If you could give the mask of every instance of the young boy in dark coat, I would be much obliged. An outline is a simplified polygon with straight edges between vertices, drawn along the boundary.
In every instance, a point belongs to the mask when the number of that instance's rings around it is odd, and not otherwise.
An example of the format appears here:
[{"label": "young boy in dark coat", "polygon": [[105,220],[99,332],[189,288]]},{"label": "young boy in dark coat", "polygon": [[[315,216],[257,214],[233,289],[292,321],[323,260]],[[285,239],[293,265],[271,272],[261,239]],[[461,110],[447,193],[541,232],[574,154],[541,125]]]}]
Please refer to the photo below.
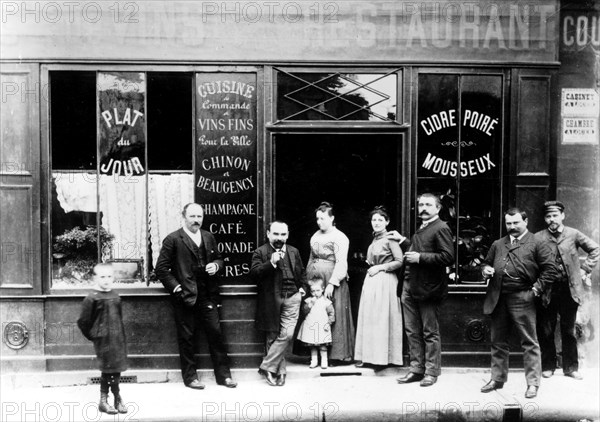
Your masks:
[{"label": "young boy in dark coat", "polygon": [[[95,266],[93,272],[93,278],[96,285],[95,290],[84,299],[80,317],[77,322],[78,326],[85,337],[93,342],[101,373],[100,386],[101,395],[99,405],[99,411],[109,414],[127,413],[127,409],[121,397],[119,388],[120,374],[127,369],[127,353],[125,332],[122,315],[121,300],[118,294],[111,289],[114,277],[114,271],[112,265],[108,263],[100,263]],[[114,397],[114,407],[108,403],[109,385]]]}]

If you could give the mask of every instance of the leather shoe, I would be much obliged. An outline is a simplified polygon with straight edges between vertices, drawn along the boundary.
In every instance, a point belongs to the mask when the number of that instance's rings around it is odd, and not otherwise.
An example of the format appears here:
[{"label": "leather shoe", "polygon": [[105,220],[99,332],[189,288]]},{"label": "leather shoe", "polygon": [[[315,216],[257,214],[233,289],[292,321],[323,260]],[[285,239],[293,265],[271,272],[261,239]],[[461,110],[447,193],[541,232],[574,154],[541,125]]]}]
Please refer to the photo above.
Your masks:
[{"label": "leather shoe", "polygon": [[277,384],[276,375],[271,372],[266,370],[260,369],[258,370],[259,374],[260,374],[264,377],[268,384],[272,386],[276,386]]},{"label": "leather shoe", "polygon": [[233,388],[237,387],[237,382],[236,382],[231,378],[226,378],[221,382],[218,384],[229,388]]},{"label": "leather shoe", "polygon": [[397,382],[401,384],[403,384],[421,381],[424,377],[424,375],[411,372],[410,372],[405,375],[405,376],[398,378],[397,377]]},{"label": "leather shoe", "polygon": [[504,382],[494,381],[495,380],[490,380],[489,382],[482,387],[480,391],[483,393],[488,393],[495,390],[503,388]]},{"label": "leather shoe", "polygon": [[547,378],[549,378],[553,376],[554,371],[552,370],[546,370],[542,372],[542,377]]},{"label": "leather shoe", "polygon": [[276,385],[279,386],[284,386],[286,381],[286,374],[279,374],[276,381]]},{"label": "leather shoe", "polygon": [[421,387],[426,387],[431,386],[437,382],[437,376],[427,375],[425,375],[421,381],[420,384]]},{"label": "leather shoe", "polygon": [[574,372],[566,373],[565,372],[564,376],[572,378],[578,380],[582,380],[583,378],[581,374],[577,371],[572,371]]},{"label": "leather shoe", "polygon": [[538,387],[533,385],[529,385],[525,393],[525,398],[534,398],[537,396],[538,388]]},{"label": "leather shoe", "polygon": [[193,389],[201,390],[205,388],[205,385],[201,383],[198,379],[196,379],[190,382],[191,383],[186,384],[186,387]]}]

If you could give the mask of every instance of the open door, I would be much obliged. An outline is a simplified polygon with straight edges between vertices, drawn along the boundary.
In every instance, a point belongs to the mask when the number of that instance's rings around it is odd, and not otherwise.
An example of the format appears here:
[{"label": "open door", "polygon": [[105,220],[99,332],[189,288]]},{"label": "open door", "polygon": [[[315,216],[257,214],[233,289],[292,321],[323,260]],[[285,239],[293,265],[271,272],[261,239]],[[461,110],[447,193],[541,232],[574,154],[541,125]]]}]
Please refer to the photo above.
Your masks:
[{"label": "open door", "polygon": [[308,261],[310,236],[317,230],[315,210],[322,201],[333,203],[336,216],[336,226],[350,238],[349,261],[349,274],[353,313],[356,318],[365,269],[364,264],[365,255],[372,238],[369,213],[375,206],[385,205],[392,217],[389,228],[396,229],[400,228],[401,154],[402,135],[396,134],[279,134],[274,136],[274,162],[275,172],[273,192],[275,217],[288,223],[290,231],[289,243],[300,250],[304,263]]}]

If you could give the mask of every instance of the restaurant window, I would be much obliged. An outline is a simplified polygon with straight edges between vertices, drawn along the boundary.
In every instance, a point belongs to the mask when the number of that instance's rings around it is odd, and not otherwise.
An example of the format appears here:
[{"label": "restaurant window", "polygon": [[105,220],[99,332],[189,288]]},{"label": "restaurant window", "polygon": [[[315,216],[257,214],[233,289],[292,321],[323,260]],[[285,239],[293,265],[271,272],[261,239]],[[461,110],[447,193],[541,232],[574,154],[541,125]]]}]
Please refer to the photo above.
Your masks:
[{"label": "restaurant window", "polygon": [[162,239],[170,232],[180,227],[180,210],[184,204],[193,200],[192,155],[192,75],[188,73],[63,71],[50,71],[51,196],[51,255],[52,289],[86,287],[91,286],[91,271],[96,261],[112,262],[115,269],[115,280],[119,287],[140,287],[158,283],[153,272]]},{"label": "restaurant window", "polygon": [[456,250],[455,264],[448,268],[450,282],[466,284],[485,284],[479,266],[486,255],[492,242],[500,236],[499,217],[501,210],[503,114],[503,75],[490,75],[422,74],[418,78],[417,135],[417,193],[431,192],[441,196],[442,208],[439,216],[448,223],[453,232]]},{"label": "restaurant window", "polygon": [[397,70],[386,73],[351,73],[333,72],[325,73],[287,72],[277,68],[277,120],[282,121],[311,120],[352,121],[395,122],[397,113]]}]

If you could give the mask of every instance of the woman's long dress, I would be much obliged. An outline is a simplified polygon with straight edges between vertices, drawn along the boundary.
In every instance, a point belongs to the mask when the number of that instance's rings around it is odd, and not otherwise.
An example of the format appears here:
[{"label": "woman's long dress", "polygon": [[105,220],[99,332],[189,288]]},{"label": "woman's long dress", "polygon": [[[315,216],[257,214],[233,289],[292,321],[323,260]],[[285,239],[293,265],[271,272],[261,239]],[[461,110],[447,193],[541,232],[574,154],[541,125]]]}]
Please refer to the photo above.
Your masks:
[{"label": "woman's long dress", "polygon": [[348,268],[347,259],[349,247],[349,241],[345,234],[333,227],[327,232],[317,231],[310,239],[311,252],[307,267],[307,275],[308,281],[315,278],[319,278],[323,280],[326,287],[330,282],[336,286],[332,298],[334,306],[336,320],[332,328],[332,343],[330,355],[330,359],[341,361],[352,361],[354,352],[354,325],[351,312],[350,294],[347,279],[347,272]]},{"label": "woman's long dress", "polygon": [[356,338],[355,359],[368,363],[379,365],[395,364],[399,366],[403,364],[402,342],[403,328],[400,298],[397,297],[397,291],[398,279],[395,271],[401,267],[403,255],[398,242],[391,241],[385,237],[385,232],[376,235],[368,249],[367,260],[370,265],[384,265],[386,271],[381,271],[371,277],[367,274],[365,278],[360,299]]}]

